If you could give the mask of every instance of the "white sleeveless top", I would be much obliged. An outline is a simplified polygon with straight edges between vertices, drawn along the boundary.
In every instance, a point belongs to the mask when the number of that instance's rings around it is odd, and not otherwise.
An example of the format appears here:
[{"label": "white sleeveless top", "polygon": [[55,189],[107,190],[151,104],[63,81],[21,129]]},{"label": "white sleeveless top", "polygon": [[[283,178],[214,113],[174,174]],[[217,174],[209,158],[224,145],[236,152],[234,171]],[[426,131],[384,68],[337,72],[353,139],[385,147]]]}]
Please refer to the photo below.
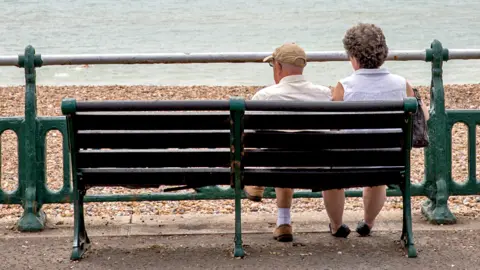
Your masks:
[{"label": "white sleeveless top", "polygon": [[377,100],[403,100],[406,96],[406,79],[400,76],[390,73],[386,68],[380,68],[376,69],[360,69],[356,71],[351,75],[341,80],[340,81],[344,89],[344,101],[354,101]]}]

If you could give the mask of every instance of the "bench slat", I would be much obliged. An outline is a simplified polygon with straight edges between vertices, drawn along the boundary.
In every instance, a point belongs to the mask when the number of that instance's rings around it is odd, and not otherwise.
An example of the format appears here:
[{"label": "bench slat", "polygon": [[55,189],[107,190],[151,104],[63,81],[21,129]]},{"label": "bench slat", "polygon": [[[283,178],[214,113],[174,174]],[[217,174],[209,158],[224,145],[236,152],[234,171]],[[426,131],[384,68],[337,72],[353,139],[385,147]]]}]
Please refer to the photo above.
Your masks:
[{"label": "bench slat", "polygon": [[[76,112],[101,111],[109,111],[113,112],[118,111],[175,111],[198,110],[229,110],[231,104],[226,100],[142,100],[109,100],[105,101],[76,101]],[[391,101],[387,106],[394,105]]]},{"label": "bench slat", "polygon": [[405,110],[405,105],[404,101],[400,100],[367,101],[332,102],[330,101],[299,101],[271,100],[247,100],[245,103],[245,107],[247,111],[305,111],[328,112],[343,112],[388,111],[394,111]]},{"label": "bench slat", "polygon": [[[310,131],[295,133],[290,132],[262,131],[255,132],[245,131],[244,143],[245,147],[256,148],[301,149],[328,149],[349,148],[355,149],[362,148],[390,148],[401,147],[403,139],[403,135],[401,130],[395,131],[386,131],[379,130],[366,132],[359,131],[351,132],[325,131]],[[229,147],[230,143],[229,131],[200,131],[196,132],[188,131],[158,131],[154,132],[146,131],[142,132],[112,131],[94,131],[90,132],[80,132],[77,136],[77,144],[79,148],[101,148],[134,149],[179,148],[222,148]]]},{"label": "bench slat", "polygon": [[78,167],[81,168],[114,167],[121,168],[146,167],[230,167],[230,154],[229,149],[219,150],[207,150],[192,150],[188,151],[176,150],[151,150],[153,151],[144,150],[83,150],[79,152]]},{"label": "bench slat", "polygon": [[288,169],[284,170],[280,169],[245,169],[244,176],[244,185],[252,185],[276,187],[285,187],[296,188],[313,189],[317,191],[323,190],[348,188],[368,186],[387,185],[399,184],[404,180],[403,175],[404,167],[386,167],[382,168],[360,169],[345,168],[343,169],[318,169],[314,170],[302,169]]},{"label": "bench slat", "polygon": [[161,185],[171,185],[175,186],[182,185],[197,185],[201,182],[201,186],[216,185],[230,185],[230,169],[226,168],[198,169],[161,168],[126,169],[110,168],[95,169],[79,169],[79,172],[82,174],[81,183],[87,187],[92,186],[122,186],[157,187]]},{"label": "bench slat", "polygon": [[[108,100],[106,101],[75,101],[75,112],[102,111],[176,111],[199,110],[230,110],[230,102],[226,100]],[[351,111],[355,112],[362,111],[384,111],[405,110],[405,100],[387,100],[374,102],[370,101],[331,102],[329,101],[301,101],[265,100],[246,100],[245,105],[246,111],[323,111],[338,112]],[[62,107],[69,106],[66,104],[62,104]]]},{"label": "bench slat", "polygon": [[[404,160],[399,147],[392,149],[367,149],[363,150],[353,149],[328,150],[314,151],[283,151],[252,149],[247,149],[244,156],[243,163],[245,167],[304,167],[337,166],[404,166]],[[230,157],[229,149],[216,149],[212,150],[206,149],[204,150],[92,150],[83,150],[79,152],[78,166],[80,168],[115,167],[121,168],[144,167],[230,167],[229,161]]]},{"label": "bench slat", "polygon": [[85,133],[80,132],[77,136],[77,144],[79,148],[105,148],[128,149],[146,149],[169,148],[228,148],[230,144],[230,136],[229,131],[201,131],[197,132],[187,131],[176,131],[154,132],[145,131],[146,133],[141,132],[135,133],[120,131],[116,131],[102,132],[101,131]]},{"label": "bench slat", "polygon": [[209,112],[211,113],[174,112],[170,113],[79,113],[76,117],[78,130],[213,130],[230,129],[230,117],[229,113]]},{"label": "bench slat", "polygon": [[[230,117],[228,112],[207,112],[198,113],[194,112],[130,113],[120,113],[78,113],[76,116],[76,123],[78,130],[197,130],[230,129]],[[366,128],[370,129],[383,128],[398,128],[403,125],[405,116],[403,112],[375,112],[353,113],[336,113],[338,114],[326,113],[266,112],[246,112],[244,119],[246,129],[345,129]]]},{"label": "bench slat", "polygon": [[263,150],[252,150],[246,149],[243,161],[244,167],[320,167],[325,166],[329,167],[348,166],[404,166],[404,160],[401,155],[401,149],[367,149],[363,150],[353,149],[331,149],[316,151],[305,151]]},{"label": "bench slat", "polygon": [[347,148],[352,149],[375,148],[391,148],[402,147],[403,141],[403,135],[401,130],[392,131],[376,130],[370,131],[352,131],[348,132],[340,131],[313,131],[291,132],[258,131],[254,133],[246,133],[244,139],[244,144],[246,148],[265,148],[288,149],[302,149],[306,150],[319,149],[343,149]]},{"label": "bench slat", "polygon": [[[246,168],[244,174],[244,184],[277,187],[303,188],[321,190],[367,186],[399,184],[403,179],[402,173],[405,167],[380,167],[378,168],[349,168],[331,169],[327,168],[319,169],[252,169]],[[187,185],[194,187],[196,186],[219,185],[229,185],[230,181],[230,170],[226,168],[200,169],[156,168],[132,169],[106,168],[98,168],[96,169],[80,169],[79,171],[82,175],[82,184],[86,186],[134,186]]]},{"label": "bench slat", "polygon": [[283,129],[287,130],[304,129],[366,129],[389,128],[399,128],[403,126],[405,117],[404,112],[380,112],[348,113],[297,113],[291,112],[287,113],[283,112],[276,112],[272,113],[253,113],[244,115],[244,125],[245,129]]}]

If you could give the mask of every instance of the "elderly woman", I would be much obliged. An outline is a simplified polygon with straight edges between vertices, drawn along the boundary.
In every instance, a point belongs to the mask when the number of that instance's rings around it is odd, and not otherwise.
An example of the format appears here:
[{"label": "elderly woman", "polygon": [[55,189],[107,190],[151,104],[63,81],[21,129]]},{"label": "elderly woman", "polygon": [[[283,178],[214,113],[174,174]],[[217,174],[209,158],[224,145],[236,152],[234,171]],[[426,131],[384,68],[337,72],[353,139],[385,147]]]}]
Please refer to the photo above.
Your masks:
[{"label": "elderly woman", "polygon": [[[402,77],[398,75],[392,74],[386,69],[381,67],[388,55],[388,49],[384,34],[380,28],[372,24],[368,24],[360,23],[347,31],[343,40],[344,47],[349,57],[352,66],[354,70],[353,74],[343,79],[338,83],[333,91],[332,97],[333,101],[353,101],[376,100],[403,100],[406,96],[414,97],[414,92],[410,84]],[[368,236],[373,228],[375,219],[383,207],[386,199],[386,186],[371,187],[364,188],[363,194],[364,210],[364,219],[358,223],[356,230],[360,236]],[[343,224],[342,219],[345,198],[344,190],[328,190],[323,193],[326,208],[330,221],[330,231],[333,236],[340,237],[348,237],[350,230],[347,225]]]}]

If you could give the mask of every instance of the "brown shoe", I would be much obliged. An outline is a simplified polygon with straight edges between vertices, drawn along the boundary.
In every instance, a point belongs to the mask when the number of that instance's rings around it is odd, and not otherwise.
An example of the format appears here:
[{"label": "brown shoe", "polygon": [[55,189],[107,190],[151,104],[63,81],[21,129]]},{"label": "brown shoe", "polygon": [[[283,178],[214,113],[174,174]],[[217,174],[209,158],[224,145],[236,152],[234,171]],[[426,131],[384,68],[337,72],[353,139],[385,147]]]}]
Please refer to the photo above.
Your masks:
[{"label": "brown shoe", "polygon": [[273,233],[273,235],[274,239],[280,242],[289,242],[293,241],[293,239],[292,226],[288,224],[283,224],[277,227],[276,227]]},{"label": "brown shoe", "polygon": [[262,199],[265,187],[253,186],[245,186],[244,188],[244,192],[249,200],[256,202],[260,202]]}]

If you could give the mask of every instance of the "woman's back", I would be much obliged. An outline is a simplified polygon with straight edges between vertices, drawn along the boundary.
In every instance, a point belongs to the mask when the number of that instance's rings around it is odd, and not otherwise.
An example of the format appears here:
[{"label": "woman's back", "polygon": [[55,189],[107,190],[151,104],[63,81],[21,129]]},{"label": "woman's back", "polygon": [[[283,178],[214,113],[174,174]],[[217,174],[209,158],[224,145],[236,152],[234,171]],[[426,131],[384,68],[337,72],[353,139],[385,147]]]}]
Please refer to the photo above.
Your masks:
[{"label": "woman's back", "polygon": [[388,70],[381,68],[375,69],[358,69],[350,76],[345,78],[340,81],[344,90],[344,94],[343,101],[383,100],[403,100],[406,96],[407,83],[405,78],[391,73]]}]

